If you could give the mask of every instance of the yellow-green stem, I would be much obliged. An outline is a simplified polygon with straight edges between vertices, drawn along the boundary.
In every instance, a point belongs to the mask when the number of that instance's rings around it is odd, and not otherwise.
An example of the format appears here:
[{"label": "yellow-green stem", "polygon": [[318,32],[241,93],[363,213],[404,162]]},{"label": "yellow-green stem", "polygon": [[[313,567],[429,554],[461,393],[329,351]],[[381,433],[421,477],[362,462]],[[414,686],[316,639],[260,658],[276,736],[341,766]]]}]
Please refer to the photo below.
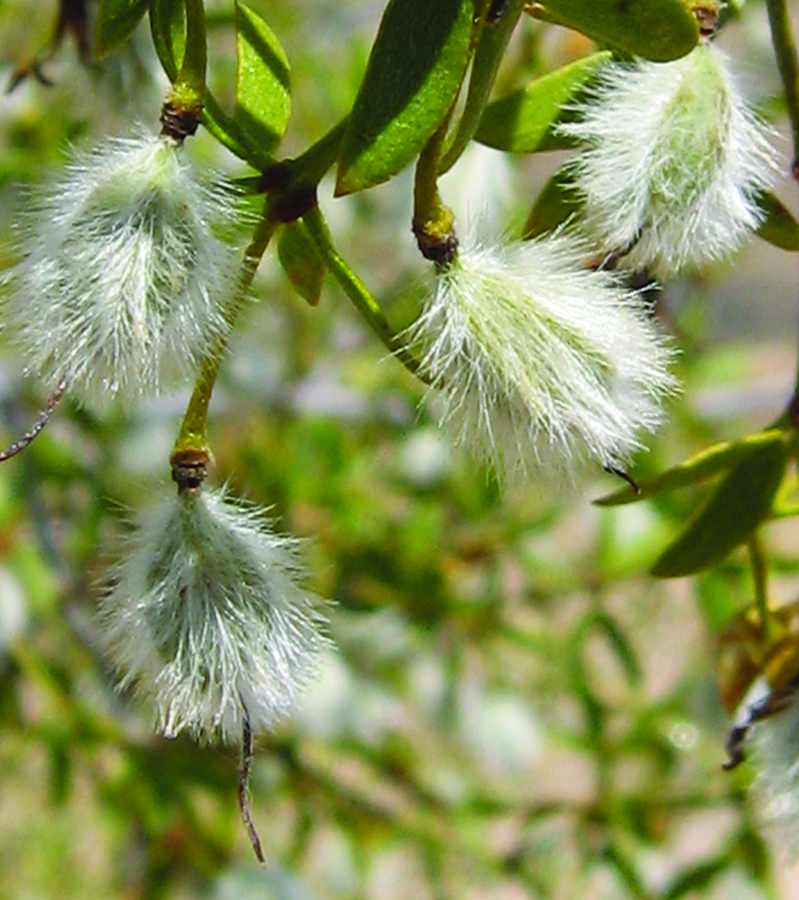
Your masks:
[{"label": "yellow-green stem", "polygon": [[[191,451],[209,453],[207,437],[207,414],[210,401],[221,363],[228,346],[228,338],[226,334],[218,340],[203,362],[172,453]],[[245,251],[241,272],[236,292],[225,313],[230,331],[233,328],[246,298],[261,259],[272,236],[275,227],[269,216],[269,205],[267,200],[263,214],[255,230],[252,241]]]},{"label": "yellow-green stem", "polygon": [[438,191],[437,182],[439,171],[439,164],[450,119],[450,114],[431,138],[420,154],[415,173],[413,228],[418,237],[420,233],[433,240],[443,240],[452,232],[454,221],[453,213],[442,201]]},{"label": "yellow-green stem", "polygon": [[339,254],[333,245],[331,236],[320,210],[317,206],[303,216],[302,220],[329,270],[356,308],[389,351],[415,376],[428,384],[428,380],[423,372],[419,361],[410,351],[403,340],[394,332],[381,308],[368,289]]}]

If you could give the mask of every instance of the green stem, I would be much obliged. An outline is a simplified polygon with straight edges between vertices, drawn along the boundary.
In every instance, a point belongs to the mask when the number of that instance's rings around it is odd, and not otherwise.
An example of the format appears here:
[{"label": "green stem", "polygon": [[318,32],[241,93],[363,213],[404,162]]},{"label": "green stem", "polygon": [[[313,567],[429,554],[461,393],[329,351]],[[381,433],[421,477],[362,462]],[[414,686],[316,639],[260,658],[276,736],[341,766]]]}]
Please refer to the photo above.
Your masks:
[{"label": "green stem", "polygon": [[452,212],[441,201],[437,185],[439,164],[449,121],[449,115],[430,139],[422,151],[416,167],[414,190],[414,223],[419,226],[432,227],[437,230],[441,228],[451,229],[453,220]]},{"label": "green stem", "polygon": [[[219,338],[203,362],[172,453],[191,451],[209,453],[207,437],[207,411],[222,360],[228,347],[228,333]],[[231,332],[244,303],[261,259],[272,236],[275,227],[269,216],[268,200],[262,216],[257,225],[251,242],[245,252],[236,293],[225,314]]]},{"label": "green stem", "polygon": [[761,547],[756,535],[752,534],[747,542],[749,553],[754,587],[755,603],[759,614],[761,625],[761,635],[764,642],[768,643],[771,636],[771,614],[768,606],[767,589],[767,566]]},{"label": "green stem", "polygon": [[352,270],[339,254],[332,243],[332,238],[319,208],[316,206],[303,216],[302,220],[329,270],[357,309],[381,341],[398,360],[415,376],[424,382],[430,383],[421,368],[421,364],[409,350],[404,342],[392,329],[384,313],[365,285]]},{"label": "green stem", "polygon": [[306,183],[317,185],[337,159],[341,142],[348,120],[346,117],[332,128],[309,148],[291,162],[293,178],[302,179]]},{"label": "green stem", "polygon": [[509,7],[496,24],[484,24],[474,58],[468,91],[463,111],[456,131],[449,141],[439,166],[439,175],[448,171],[459,158],[474,135],[494,84],[498,68],[515,27],[523,11],[525,0],[510,0]]},{"label": "green stem", "polygon": [[185,0],[186,20],[186,42],[185,53],[182,64],[175,83],[175,87],[195,94],[199,101],[198,105],[201,106],[205,91],[207,59],[207,48],[205,14],[203,0]]},{"label": "green stem", "polygon": [[[285,182],[267,196],[262,214],[250,244],[245,252],[236,293],[226,312],[229,329],[233,329],[261,259],[276,227],[290,207],[313,190],[335,160],[346,123],[344,119],[300,156],[286,164],[284,171]],[[218,341],[203,362],[172,453],[191,451],[208,454],[207,425],[208,408],[220,367],[228,346],[228,339],[226,335]],[[196,1],[201,7],[201,0],[187,0],[188,4]],[[331,270],[336,271],[335,265],[329,263]],[[328,233],[327,242],[333,250]],[[395,353],[402,358],[398,349]]]},{"label": "green stem", "polygon": [[794,178],[799,179],[799,64],[795,42],[792,35],[786,0],[766,0],[766,4],[774,49],[780,74],[783,84],[788,114],[791,126],[794,156],[794,161],[792,166]]},{"label": "green stem", "polygon": [[451,209],[444,204],[438,191],[437,181],[441,156],[452,111],[448,115],[421,152],[416,168],[414,191],[414,209],[412,227],[422,255],[440,266],[449,264],[456,255],[458,245],[454,227],[454,215]]}]

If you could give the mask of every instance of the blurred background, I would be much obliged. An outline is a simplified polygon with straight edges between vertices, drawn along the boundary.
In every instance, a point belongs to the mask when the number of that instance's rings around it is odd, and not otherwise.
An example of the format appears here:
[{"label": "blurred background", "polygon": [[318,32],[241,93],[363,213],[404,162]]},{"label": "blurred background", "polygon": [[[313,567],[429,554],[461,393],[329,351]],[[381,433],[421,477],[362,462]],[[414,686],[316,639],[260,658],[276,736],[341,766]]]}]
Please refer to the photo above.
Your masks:
[{"label": "blurred background", "polygon": [[[102,575],[122,551],[130,519],[148,498],[170,489],[168,458],[189,390],[127,411],[63,406],[28,451],[0,468],[0,898],[174,898],[328,900],[583,898],[798,898],[799,870],[759,828],[746,796],[752,770],[721,772],[727,719],[715,688],[719,629],[754,598],[744,554],[697,578],[656,582],[646,570],[701,496],[690,489],[618,509],[598,509],[590,501],[619,485],[603,473],[566,497],[543,483],[513,484],[502,495],[494,479],[442,436],[419,405],[424,391],[373,339],[331,280],[314,309],[294,293],[270,250],[214,395],[210,436],[216,460],[211,480],[271,510],[279,529],[305,537],[309,587],[329,601],[330,631],[336,645],[296,716],[259,740],[252,780],[252,808],[269,863],[258,868],[237,814],[237,749],[199,748],[187,739],[168,741],[151,734],[148,712],[117,692],[98,648],[94,613]],[[757,240],[729,265],[667,285],[659,295],[660,314],[682,347],[683,396],[673,402],[669,424],[630,470],[644,478],[721,439],[743,436],[772,422],[791,396],[797,363],[798,263],[784,252]],[[29,191],[63,164],[67,147],[87,148],[105,135],[155,128],[165,89],[144,25],[127,47],[86,66],[72,34],[41,67],[49,86],[30,76],[0,100],[0,263],[14,263],[14,229]],[[283,152],[298,154],[348,112],[385,4],[371,0],[249,0],[277,32],[291,62],[294,111]],[[410,232],[412,175],[407,171],[386,186],[334,202],[329,183],[319,197],[340,250],[398,323],[409,321],[430,276]],[[441,185],[460,220],[481,215],[499,235],[519,227],[562,154],[513,158],[475,146]],[[734,58],[746,90],[771,121],[788,169],[789,146],[763,4],[749,0],[719,40]],[[501,94],[592,49],[582,36],[525,19],[518,30],[496,88]],[[0,78],[7,83],[49,45],[58,4],[8,0],[0,6]],[[9,443],[27,428],[46,398],[0,331],[0,443]],[[772,602],[799,600],[799,526],[790,518],[764,528]],[[231,103],[236,62],[232,3],[209,2],[211,85],[220,101]],[[197,163],[237,176],[247,172],[203,133],[189,147]],[[776,191],[796,214],[796,186],[785,182]]]}]

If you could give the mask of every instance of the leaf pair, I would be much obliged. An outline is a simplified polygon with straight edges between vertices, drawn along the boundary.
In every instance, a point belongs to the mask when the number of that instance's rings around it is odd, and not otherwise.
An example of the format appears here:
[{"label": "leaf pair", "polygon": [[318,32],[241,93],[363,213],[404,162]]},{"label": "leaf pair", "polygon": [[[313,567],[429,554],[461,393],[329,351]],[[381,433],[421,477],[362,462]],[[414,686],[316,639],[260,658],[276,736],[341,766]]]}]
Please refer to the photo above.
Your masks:
[{"label": "leaf pair", "polygon": [[[266,22],[243,3],[236,3],[236,36],[237,58],[236,100],[232,116],[225,113],[210,93],[206,94],[203,121],[209,131],[235,154],[260,170],[272,162],[270,155],[281,141],[287,127],[291,110],[288,60],[278,40]],[[174,81],[178,74],[185,46],[184,4],[180,0],[100,0],[95,52],[99,56],[107,55],[127,40],[149,7],[154,45],[167,75]]]},{"label": "leaf pair", "polygon": [[[415,158],[444,120],[455,101],[479,33],[476,29],[495,27],[485,20],[486,3],[476,0],[391,0],[385,11],[341,146],[336,191],[338,196],[366,189],[390,178]],[[656,60],[674,59],[688,53],[699,39],[697,23],[685,0],[551,0],[533,5],[536,15],[578,31],[618,49]],[[573,71],[554,73],[537,91],[535,97],[506,98],[504,107],[487,108],[479,140],[510,151],[526,150],[547,130],[576,85],[586,78],[604,57],[600,54],[576,64]],[[491,133],[508,129],[509,114],[527,99],[526,110],[516,121],[523,121],[528,130],[523,136],[517,130],[509,141]]]},{"label": "leaf pair", "polygon": [[720,473],[725,473],[721,480],[700,505],[682,529],[661,554],[652,567],[652,574],[658,577],[678,577],[697,573],[721,562],[732,550],[751,536],[755,530],[770,514],[775,496],[783,480],[789,453],[786,433],[778,429],[772,429],[737,441],[717,444],[683,463],[638,486],[638,494],[628,486],[595,502],[602,506],[622,505],[702,482]]}]

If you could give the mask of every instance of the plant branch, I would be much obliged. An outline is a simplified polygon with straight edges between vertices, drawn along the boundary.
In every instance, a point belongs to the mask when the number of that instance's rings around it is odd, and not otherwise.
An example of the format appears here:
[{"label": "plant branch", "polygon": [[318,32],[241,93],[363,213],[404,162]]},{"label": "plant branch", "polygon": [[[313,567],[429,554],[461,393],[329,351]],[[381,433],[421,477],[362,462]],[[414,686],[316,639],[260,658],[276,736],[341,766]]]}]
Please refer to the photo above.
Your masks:
[{"label": "plant branch", "polygon": [[317,205],[302,218],[308,230],[309,235],[314,242],[329,270],[357,309],[381,341],[388,349],[405,367],[411,373],[425,383],[429,383],[427,376],[423,373],[420,362],[410,351],[403,340],[392,329],[383,311],[368,289],[343,259],[333,245],[331,236],[320,210]]},{"label": "plant branch", "polygon": [[220,366],[228,346],[228,335],[233,328],[244,303],[262,257],[276,228],[269,215],[269,203],[268,198],[262,216],[256,227],[252,241],[245,252],[236,293],[225,314],[230,330],[217,341],[203,362],[173,450],[173,456],[178,453],[192,451],[208,454],[209,450],[207,439],[207,411]]},{"label": "plant branch", "polygon": [[451,109],[445,119],[423,149],[416,166],[414,190],[414,207],[412,228],[421,252],[423,256],[441,266],[452,262],[457,252],[458,243],[454,227],[454,215],[451,209],[444,204],[440,196],[437,183],[440,161],[452,111]]}]

